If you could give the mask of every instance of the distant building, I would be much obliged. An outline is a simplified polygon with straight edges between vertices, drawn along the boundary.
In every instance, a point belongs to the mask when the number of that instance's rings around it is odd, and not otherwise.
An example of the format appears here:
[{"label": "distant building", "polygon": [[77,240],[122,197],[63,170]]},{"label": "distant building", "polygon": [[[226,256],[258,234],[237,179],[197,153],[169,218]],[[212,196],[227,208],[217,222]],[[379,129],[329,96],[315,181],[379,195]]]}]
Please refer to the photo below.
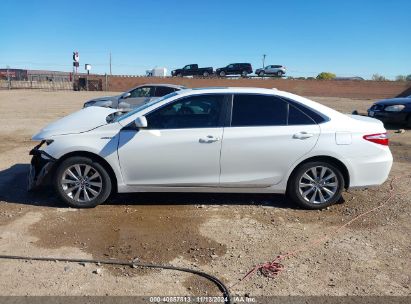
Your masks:
[{"label": "distant building", "polygon": [[28,75],[27,70],[19,69],[0,69],[0,79],[22,80],[26,80],[28,79]]}]

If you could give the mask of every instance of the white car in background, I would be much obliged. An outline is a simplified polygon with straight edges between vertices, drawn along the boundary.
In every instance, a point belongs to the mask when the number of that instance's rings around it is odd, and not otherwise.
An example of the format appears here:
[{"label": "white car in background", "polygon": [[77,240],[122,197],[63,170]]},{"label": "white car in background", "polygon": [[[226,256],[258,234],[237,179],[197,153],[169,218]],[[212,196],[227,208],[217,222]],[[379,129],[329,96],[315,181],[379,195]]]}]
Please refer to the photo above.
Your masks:
[{"label": "white car in background", "polygon": [[133,88],[119,95],[102,97],[95,98],[88,101],[84,103],[84,108],[92,106],[96,106],[103,107],[129,110],[132,108],[137,107],[143,104],[160,97],[164,96],[168,94],[185,88],[184,86],[171,84],[145,84]]},{"label": "white car in background", "polygon": [[269,65],[261,69],[257,69],[255,72],[255,74],[262,77],[266,75],[275,75],[279,77],[284,76],[282,75],[286,74],[286,67],[281,65]]},{"label": "white car in background", "polygon": [[61,199],[73,207],[93,207],[104,202],[112,192],[213,192],[286,193],[291,199],[305,208],[320,209],[337,202],[344,188],[381,185],[388,177],[393,161],[384,127],[380,121],[366,117],[345,115],[308,99],[276,90],[253,88],[205,88],[178,91],[157,99],[121,116],[115,116],[116,109],[92,107],[83,109],[48,125],[32,138],[42,142],[30,152],[33,156],[29,179],[29,188],[33,189],[48,176]]}]

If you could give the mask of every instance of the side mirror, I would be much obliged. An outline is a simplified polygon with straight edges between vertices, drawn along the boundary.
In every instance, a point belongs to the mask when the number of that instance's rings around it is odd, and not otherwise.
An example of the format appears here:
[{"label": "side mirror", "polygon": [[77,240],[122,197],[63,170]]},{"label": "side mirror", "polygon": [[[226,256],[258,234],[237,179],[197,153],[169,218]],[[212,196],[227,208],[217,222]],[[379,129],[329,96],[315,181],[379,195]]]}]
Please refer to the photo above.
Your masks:
[{"label": "side mirror", "polygon": [[121,98],[124,99],[126,99],[132,95],[130,94],[132,93],[128,92],[124,94],[123,94]]},{"label": "side mirror", "polygon": [[140,116],[135,119],[134,123],[137,128],[147,128],[148,125],[147,120],[145,116]]}]

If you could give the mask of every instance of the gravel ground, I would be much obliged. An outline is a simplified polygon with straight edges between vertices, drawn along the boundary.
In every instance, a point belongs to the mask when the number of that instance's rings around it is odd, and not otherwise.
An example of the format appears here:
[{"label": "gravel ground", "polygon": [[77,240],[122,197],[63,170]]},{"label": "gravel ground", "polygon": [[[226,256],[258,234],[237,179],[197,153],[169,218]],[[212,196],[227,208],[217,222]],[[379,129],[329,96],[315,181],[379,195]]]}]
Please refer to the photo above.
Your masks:
[{"label": "gravel ground", "polygon": [[[379,211],[357,221],[324,243],[314,246],[313,241],[331,232],[361,213],[379,205],[387,198],[390,187],[389,182],[377,188],[344,192],[344,202],[322,211],[307,211],[299,209],[281,195],[177,194],[131,194],[114,196],[106,204],[87,210],[68,209],[57,198],[51,189],[29,195],[25,190],[25,178],[29,161],[28,151],[34,146],[29,137],[49,122],[79,109],[84,101],[92,97],[106,95],[108,92],[52,92],[16,90],[12,91],[0,91],[0,202],[0,254],[129,259],[137,258],[142,262],[164,263],[204,270],[219,277],[229,286],[240,282],[230,290],[235,294],[255,296],[268,295],[386,295],[409,296],[411,281],[410,236],[411,194],[397,196]],[[204,279],[173,271],[159,271],[54,262],[39,262],[0,260],[0,295],[220,295],[215,287]],[[399,127],[389,126],[395,162],[390,178],[411,173],[411,129],[402,134],[393,132]],[[259,273],[244,281],[238,281],[255,265],[298,248],[304,248],[298,254],[283,261],[285,270],[274,279],[268,279]],[[342,98],[311,98],[343,112],[359,111],[363,113],[374,100],[358,100]],[[397,191],[405,191],[410,188],[411,181],[401,178],[393,183]]]}]

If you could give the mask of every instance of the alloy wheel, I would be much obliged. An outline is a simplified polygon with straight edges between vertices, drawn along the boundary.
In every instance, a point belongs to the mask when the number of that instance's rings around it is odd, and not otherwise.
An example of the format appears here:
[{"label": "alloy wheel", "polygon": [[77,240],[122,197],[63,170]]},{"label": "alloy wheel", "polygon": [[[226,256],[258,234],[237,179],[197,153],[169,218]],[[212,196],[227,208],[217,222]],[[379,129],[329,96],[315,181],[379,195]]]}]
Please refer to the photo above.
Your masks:
[{"label": "alloy wheel", "polygon": [[299,188],[299,192],[305,201],[314,204],[323,204],[328,202],[334,197],[338,190],[339,183],[336,174],[330,168],[323,166],[317,166],[309,169],[303,174],[299,180],[298,186]]},{"label": "alloy wheel", "polygon": [[74,164],[66,169],[62,175],[61,184],[64,193],[69,197],[77,202],[82,203],[90,202],[94,199],[101,193],[103,186],[103,182],[102,178],[100,174],[96,169],[91,166],[87,164]]}]

